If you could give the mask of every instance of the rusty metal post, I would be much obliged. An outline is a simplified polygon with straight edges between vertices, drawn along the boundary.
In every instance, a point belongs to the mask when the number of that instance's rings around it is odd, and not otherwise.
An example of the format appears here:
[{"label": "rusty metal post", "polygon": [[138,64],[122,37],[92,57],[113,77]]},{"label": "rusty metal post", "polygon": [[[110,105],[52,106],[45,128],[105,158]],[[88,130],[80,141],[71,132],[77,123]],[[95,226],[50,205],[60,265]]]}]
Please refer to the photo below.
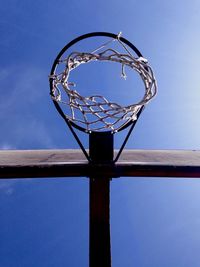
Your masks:
[{"label": "rusty metal post", "polygon": [[[111,253],[110,230],[110,177],[106,177],[106,173],[104,177],[99,177],[98,172],[92,177],[90,177],[90,240],[89,238],[90,243],[89,254],[90,252],[89,263],[89,267],[111,267]],[[114,149],[113,148],[113,134],[110,132],[91,132],[89,139],[89,152],[92,163],[99,164],[107,162],[112,162],[113,160]]]}]

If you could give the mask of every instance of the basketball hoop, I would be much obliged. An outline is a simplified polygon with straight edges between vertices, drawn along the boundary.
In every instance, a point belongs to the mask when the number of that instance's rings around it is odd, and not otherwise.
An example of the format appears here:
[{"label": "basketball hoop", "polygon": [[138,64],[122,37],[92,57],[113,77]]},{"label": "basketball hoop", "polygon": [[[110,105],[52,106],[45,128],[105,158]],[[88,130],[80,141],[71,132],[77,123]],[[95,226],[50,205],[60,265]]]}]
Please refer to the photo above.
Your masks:
[{"label": "basketball hoop", "polygon": [[[63,48],[54,61],[49,78],[50,84],[50,94],[57,110],[69,126],[85,155],[87,154],[76,134],[73,127],[90,134],[94,132],[105,132],[109,131],[113,134],[118,132],[132,125],[131,131],[146,104],[156,95],[157,89],[156,81],[152,69],[146,60],[135,46],[126,39],[121,36],[121,33],[117,35],[115,34],[104,32],[95,32],[93,33],[85,34],[73,40]],[[144,86],[144,94],[142,98],[139,102],[128,105],[123,105],[114,101],[108,100],[105,96],[93,94],[90,96],[84,96],[74,89],[74,82],[70,82],[71,73],[77,71],[82,64],[89,64],[95,61],[103,62],[107,61],[121,65],[121,75],[125,80],[126,76],[126,67],[138,74],[142,81]],[[72,46],[85,39],[94,37],[105,37],[110,39],[108,41],[98,44],[96,48],[91,51],[76,51],[68,52]],[[122,50],[119,51],[110,47],[113,42],[118,44]]]},{"label": "basketball hoop", "polygon": [[[157,88],[155,78],[153,72],[146,59],[144,59],[139,51],[127,40],[121,37],[121,34],[116,35],[109,33],[90,33],[77,38],[64,47],[59,54],[54,62],[50,76],[50,80],[51,96],[57,108],[61,104],[70,107],[68,115],[64,110],[59,110],[62,116],[73,126],[87,133],[94,131],[111,131],[115,133],[125,128],[133,121],[137,120],[137,115],[140,110],[144,106],[155,96]],[[122,69],[121,73],[122,77],[126,78],[125,67],[137,72],[143,81],[145,92],[143,98],[137,103],[125,106],[108,100],[104,96],[98,95],[86,96],[82,96],[78,91],[74,90],[74,84],[69,81],[71,72],[78,70],[78,67],[82,64],[88,64],[94,61],[112,61],[110,62],[121,64]],[[74,44],[86,38],[94,37],[101,36],[112,37],[109,41],[101,45],[91,52],[73,52],[66,56],[66,51]],[[108,47],[113,42],[118,42],[125,52],[121,53]],[[131,48],[137,57],[133,56],[127,47]],[[61,71],[57,72],[58,67],[62,66]]]}]

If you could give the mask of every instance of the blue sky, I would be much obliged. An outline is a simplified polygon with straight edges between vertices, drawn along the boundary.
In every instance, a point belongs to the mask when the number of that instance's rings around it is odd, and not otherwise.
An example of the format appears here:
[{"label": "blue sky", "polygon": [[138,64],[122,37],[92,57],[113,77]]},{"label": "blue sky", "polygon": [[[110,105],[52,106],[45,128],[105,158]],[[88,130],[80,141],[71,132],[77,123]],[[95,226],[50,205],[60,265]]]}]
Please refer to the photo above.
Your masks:
[{"label": "blue sky", "polygon": [[[52,1],[8,0],[1,3],[0,16],[0,51],[1,55],[0,68],[0,122],[1,126],[0,137],[0,149],[27,149],[78,148],[71,134],[62,120],[58,115],[49,96],[48,77],[53,60],[62,47],[72,39],[84,33],[96,31],[122,32],[123,36],[135,44],[149,61],[155,72],[158,84],[158,95],[147,107],[141,117],[128,143],[127,148],[150,149],[199,149],[199,116],[200,112],[199,101],[200,95],[199,91],[200,77],[199,73],[200,17],[200,2],[196,0],[186,1],[120,1]],[[200,244],[200,179],[120,178],[111,182],[111,223],[113,267],[131,266],[146,267],[198,267],[200,260],[199,250]],[[88,266],[88,178],[60,179],[0,180],[0,267],[14,267],[35,266],[39,267]],[[116,136],[115,148],[119,147],[122,136]],[[87,135],[80,135],[87,144]]]}]

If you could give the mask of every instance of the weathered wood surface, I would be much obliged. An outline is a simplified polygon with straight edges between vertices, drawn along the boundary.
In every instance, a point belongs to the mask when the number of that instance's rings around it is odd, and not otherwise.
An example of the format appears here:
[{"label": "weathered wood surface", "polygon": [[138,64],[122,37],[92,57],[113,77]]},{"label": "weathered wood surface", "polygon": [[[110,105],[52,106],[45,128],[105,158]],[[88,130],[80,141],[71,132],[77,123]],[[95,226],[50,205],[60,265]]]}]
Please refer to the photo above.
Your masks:
[{"label": "weathered wood surface", "polygon": [[122,176],[137,177],[200,177],[200,151],[178,150],[124,150],[118,162],[114,164],[110,163],[92,165],[88,163],[83,154],[80,150],[0,150],[0,178],[14,178],[47,177],[89,177],[94,176],[105,177],[105,175],[111,177],[120,177]]}]

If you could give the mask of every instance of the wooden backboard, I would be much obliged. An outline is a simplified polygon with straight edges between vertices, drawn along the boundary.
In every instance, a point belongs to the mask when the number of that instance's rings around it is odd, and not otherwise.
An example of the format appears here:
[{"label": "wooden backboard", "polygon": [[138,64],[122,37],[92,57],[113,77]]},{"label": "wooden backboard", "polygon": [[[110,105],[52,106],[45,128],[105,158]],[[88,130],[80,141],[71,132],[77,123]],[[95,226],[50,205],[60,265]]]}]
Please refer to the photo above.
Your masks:
[{"label": "wooden backboard", "polygon": [[69,149],[65,150],[0,150],[0,178],[9,178],[52,177],[89,177],[94,176],[123,177],[193,177],[200,177],[200,151],[190,150],[124,150],[117,163],[113,163],[89,164],[80,150],[74,150]]}]

